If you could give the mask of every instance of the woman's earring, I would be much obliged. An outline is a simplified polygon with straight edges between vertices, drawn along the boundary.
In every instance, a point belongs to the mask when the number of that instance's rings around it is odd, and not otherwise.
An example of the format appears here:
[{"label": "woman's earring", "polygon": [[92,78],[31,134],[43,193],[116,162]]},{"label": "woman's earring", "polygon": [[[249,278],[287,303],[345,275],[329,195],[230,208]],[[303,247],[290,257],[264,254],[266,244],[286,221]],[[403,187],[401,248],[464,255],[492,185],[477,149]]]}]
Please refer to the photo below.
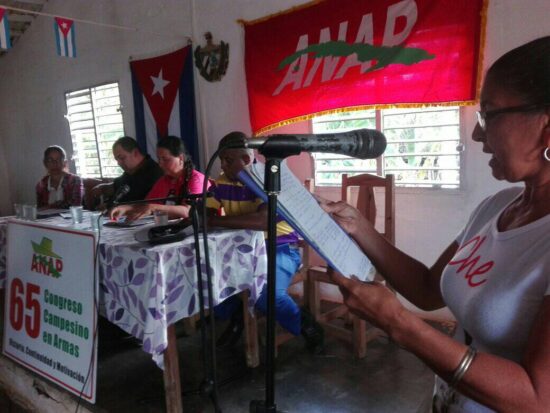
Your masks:
[{"label": "woman's earring", "polygon": [[549,147],[545,148],[545,149],[543,153],[543,155],[546,161],[550,162],[550,147]]}]

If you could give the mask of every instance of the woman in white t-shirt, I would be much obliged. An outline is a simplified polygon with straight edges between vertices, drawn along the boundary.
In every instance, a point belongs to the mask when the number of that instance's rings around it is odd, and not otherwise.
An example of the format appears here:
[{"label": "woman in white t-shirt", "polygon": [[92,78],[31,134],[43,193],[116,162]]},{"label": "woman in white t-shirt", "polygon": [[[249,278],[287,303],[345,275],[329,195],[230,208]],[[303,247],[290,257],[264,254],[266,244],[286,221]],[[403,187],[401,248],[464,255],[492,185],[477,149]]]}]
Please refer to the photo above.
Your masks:
[{"label": "woman in white t-shirt", "polygon": [[81,205],[84,191],[83,182],[79,176],[72,174],[68,171],[66,152],[61,146],[53,145],[45,149],[43,162],[46,169],[47,173],[36,185],[37,208],[69,208],[69,206],[76,206]]},{"label": "woman in white t-shirt", "polygon": [[338,276],[334,277],[343,294],[346,305],[355,313],[385,330],[396,343],[417,355],[437,374],[433,407],[435,412],[550,412],[550,36],[532,41],[503,55],[488,70],[481,94],[481,108],[472,138],[483,145],[483,151],[492,155],[489,165],[495,178],[525,185],[504,190],[484,200],[472,214],[465,228],[445,250],[430,269],[389,244],[357,210],[342,202],[328,203],[324,206],[360,245],[392,287],[421,309],[434,310],[447,305],[459,322],[454,338],[446,336],[406,309],[388,288],[378,283],[368,284]]}]

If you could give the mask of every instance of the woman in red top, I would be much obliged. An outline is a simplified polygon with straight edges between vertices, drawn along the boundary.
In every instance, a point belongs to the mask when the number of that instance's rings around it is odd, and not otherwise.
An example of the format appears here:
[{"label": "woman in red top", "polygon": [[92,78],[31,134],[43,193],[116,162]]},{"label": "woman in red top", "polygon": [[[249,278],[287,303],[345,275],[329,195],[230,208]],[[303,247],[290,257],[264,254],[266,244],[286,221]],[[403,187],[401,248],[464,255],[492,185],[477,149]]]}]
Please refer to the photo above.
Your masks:
[{"label": "woman in red top", "polygon": [[[158,180],[147,195],[146,199],[165,198],[171,196],[177,197],[183,195],[201,193],[205,176],[195,169],[182,140],[178,137],[168,136],[160,139],[157,145],[157,154],[158,162],[165,175]],[[146,204],[124,205],[118,206],[111,211],[111,218],[115,219],[121,216],[125,216],[131,221],[158,211],[165,211],[170,218],[188,218],[190,207],[183,199],[178,205],[173,201],[153,202]]]}]

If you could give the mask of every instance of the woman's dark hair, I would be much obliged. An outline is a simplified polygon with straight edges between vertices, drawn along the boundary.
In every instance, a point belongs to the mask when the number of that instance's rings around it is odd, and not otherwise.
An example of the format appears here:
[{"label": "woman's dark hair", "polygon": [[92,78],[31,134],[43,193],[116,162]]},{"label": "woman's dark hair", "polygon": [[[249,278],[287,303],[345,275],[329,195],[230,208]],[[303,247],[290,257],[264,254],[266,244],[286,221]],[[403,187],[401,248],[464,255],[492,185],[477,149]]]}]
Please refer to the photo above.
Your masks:
[{"label": "woman's dark hair", "polygon": [[131,152],[135,149],[137,149],[140,153],[144,154],[143,153],[138,145],[137,141],[131,137],[127,136],[123,136],[115,141],[112,146],[113,149],[118,145],[122,147],[123,150],[127,152]]},{"label": "woman's dark hair", "polygon": [[172,156],[177,157],[183,154],[185,159],[184,164],[184,178],[183,187],[185,192],[181,195],[184,196],[188,195],[188,185],[192,175],[193,171],[195,168],[192,160],[186,148],[182,139],[178,137],[169,135],[160,139],[157,144],[157,148],[162,148],[168,150]]},{"label": "woman's dark hair", "polygon": [[48,157],[50,153],[55,151],[59,153],[61,156],[61,160],[62,162],[66,160],[67,158],[65,150],[60,146],[56,145],[52,145],[48,147],[47,147],[44,152],[44,156],[43,160],[45,161]]},{"label": "woman's dark hair", "polygon": [[524,99],[526,103],[546,105],[550,105],[550,36],[546,36],[532,41],[516,48],[508,52],[499,58],[490,68],[486,74],[507,90]]}]

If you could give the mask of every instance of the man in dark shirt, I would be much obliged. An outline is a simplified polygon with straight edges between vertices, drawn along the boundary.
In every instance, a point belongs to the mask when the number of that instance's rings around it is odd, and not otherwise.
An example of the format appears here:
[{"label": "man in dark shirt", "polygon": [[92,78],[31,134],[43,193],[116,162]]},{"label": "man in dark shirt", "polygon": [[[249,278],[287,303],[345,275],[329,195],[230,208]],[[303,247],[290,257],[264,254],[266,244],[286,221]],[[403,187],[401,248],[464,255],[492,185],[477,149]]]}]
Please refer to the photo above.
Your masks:
[{"label": "man in dark shirt", "polygon": [[114,179],[114,182],[101,184],[92,189],[94,196],[102,195],[108,197],[112,197],[123,185],[128,185],[130,189],[128,193],[119,199],[120,202],[128,201],[143,200],[146,196],[156,181],[163,175],[163,171],[155,161],[148,155],[144,155],[133,138],[127,136],[119,138],[114,144],[112,148],[114,157],[118,164],[124,171],[122,175]]}]

